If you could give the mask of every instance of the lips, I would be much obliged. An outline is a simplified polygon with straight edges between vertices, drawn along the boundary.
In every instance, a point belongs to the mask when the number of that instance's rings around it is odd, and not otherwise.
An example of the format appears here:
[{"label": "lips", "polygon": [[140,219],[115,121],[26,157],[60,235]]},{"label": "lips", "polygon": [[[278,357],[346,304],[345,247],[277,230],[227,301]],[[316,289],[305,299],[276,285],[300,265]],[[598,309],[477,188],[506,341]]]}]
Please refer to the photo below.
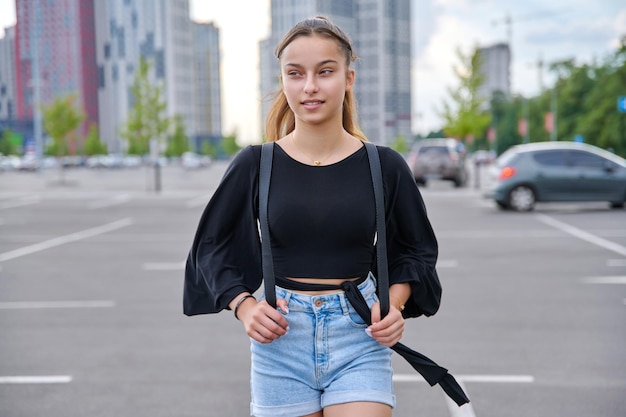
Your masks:
[{"label": "lips", "polygon": [[310,111],[317,110],[324,102],[320,100],[306,100],[301,103],[302,105],[305,109]]}]

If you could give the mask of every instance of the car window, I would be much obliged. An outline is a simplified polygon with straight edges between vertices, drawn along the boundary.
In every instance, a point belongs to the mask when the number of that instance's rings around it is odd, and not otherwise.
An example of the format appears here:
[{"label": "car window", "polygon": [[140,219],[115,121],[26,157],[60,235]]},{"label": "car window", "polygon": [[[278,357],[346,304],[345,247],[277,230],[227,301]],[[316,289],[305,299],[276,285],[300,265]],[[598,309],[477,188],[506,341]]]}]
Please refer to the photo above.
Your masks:
[{"label": "car window", "polygon": [[448,153],[448,148],[444,146],[424,146],[419,149],[419,154],[426,154],[424,153],[434,154],[447,155]]},{"label": "car window", "polygon": [[584,151],[576,150],[572,150],[569,155],[569,159],[570,165],[577,167],[591,168],[596,169],[604,169],[606,165],[609,161],[597,155]]},{"label": "car window", "polygon": [[566,150],[545,150],[543,151],[538,151],[533,154],[534,160],[539,164],[544,166],[557,167],[564,167],[567,165],[566,160]]},{"label": "car window", "polygon": [[498,157],[496,161],[496,165],[502,167],[503,167],[510,164],[518,154],[518,153],[513,150],[507,150]]}]

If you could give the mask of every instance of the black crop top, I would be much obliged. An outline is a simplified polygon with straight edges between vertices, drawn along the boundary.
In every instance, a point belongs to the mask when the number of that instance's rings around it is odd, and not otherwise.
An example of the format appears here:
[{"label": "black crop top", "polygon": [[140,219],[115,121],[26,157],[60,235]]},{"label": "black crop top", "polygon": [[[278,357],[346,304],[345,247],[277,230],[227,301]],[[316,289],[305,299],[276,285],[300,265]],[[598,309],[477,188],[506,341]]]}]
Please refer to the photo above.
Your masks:
[{"label": "black crop top", "polygon": [[371,270],[374,257],[375,203],[366,149],[363,147],[343,160],[328,166],[309,166],[293,159],[277,145],[273,164],[268,207],[268,213],[275,272],[277,277],[343,278],[365,276]]},{"label": "black crop top", "polygon": [[[275,269],[287,276],[339,277],[358,276],[370,265],[373,273],[377,273],[372,242],[375,227],[373,194],[366,150],[362,149],[334,165],[309,168],[289,158],[278,146],[274,146],[274,165],[269,201],[269,218],[274,248]],[[183,310],[186,315],[216,313],[226,308],[233,299],[243,292],[255,293],[262,284],[261,250],[258,220],[260,144],[242,149],[232,161],[201,216],[187,259],[184,278]],[[441,287],[436,270],[438,247],[422,198],[411,172],[402,155],[387,147],[377,145],[382,169],[387,241],[389,284],[410,283],[411,295],[402,314],[406,317],[434,314],[440,306]]]}]

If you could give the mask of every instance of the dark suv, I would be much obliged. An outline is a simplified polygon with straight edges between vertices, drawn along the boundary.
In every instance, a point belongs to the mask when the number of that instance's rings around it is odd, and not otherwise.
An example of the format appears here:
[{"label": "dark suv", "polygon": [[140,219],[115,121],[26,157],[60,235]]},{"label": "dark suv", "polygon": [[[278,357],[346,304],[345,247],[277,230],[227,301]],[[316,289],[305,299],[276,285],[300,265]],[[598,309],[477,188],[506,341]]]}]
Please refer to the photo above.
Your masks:
[{"label": "dark suv", "polygon": [[466,152],[463,144],[456,139],[444,138],[439,139],[425,139],[417,141],[413,146],[407,158],[407,161],[413,173],[416,183],[426,186],[428,180],[433,179],[449,180],[453,182],[455,187],[462,187],[466,185],[468,176],[466,165]]}]

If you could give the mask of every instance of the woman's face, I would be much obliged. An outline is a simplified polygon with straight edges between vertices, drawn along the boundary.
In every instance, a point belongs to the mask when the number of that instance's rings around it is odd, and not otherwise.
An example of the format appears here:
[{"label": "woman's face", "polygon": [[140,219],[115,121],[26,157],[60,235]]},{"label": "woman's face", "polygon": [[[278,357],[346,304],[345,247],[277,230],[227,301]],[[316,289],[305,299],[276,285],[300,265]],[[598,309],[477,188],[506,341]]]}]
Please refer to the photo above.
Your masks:
[{"label": "woman's face", "polygon": [[342,121],[343,100],[346,92],[351,89],[354,81],[354,70],[347,67],[345,56],[336,40],[320,35],[302,36],[295,39],[283,49],[280,62],[283,90],[289,105],[295,115],[296,121],[314,124],[319,124],[331,121],[338,121],[340,125]]}]

